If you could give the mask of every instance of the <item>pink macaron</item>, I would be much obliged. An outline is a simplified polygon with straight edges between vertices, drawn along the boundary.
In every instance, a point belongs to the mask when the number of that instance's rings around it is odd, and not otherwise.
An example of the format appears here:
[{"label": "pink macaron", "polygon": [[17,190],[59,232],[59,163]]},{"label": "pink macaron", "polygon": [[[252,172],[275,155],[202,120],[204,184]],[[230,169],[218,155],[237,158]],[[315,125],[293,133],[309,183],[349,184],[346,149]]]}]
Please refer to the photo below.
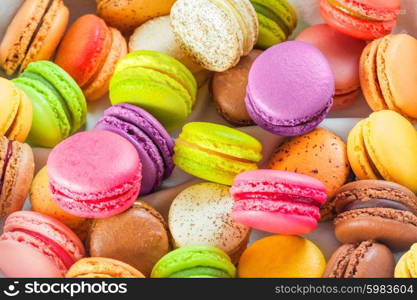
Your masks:
[{"label": "pink macaron", "polygon": [[48,176],[50,180],[50,187],[53,198],[62,209],[76,216],[88,218],[106,218],[121,213],[130,207],[137,198],[141,185],[141,173],[142,165],[138,154],[134,146],[126,139],[112,132],[99,130],[91,130],[74,135],[60,143],[52,150],[47,163]]},{"label": "pink macaron", "polygon": [[317,47],[325,56],[328,60],[333,71],[335,79],[335,88],[336,92],[332,109],[341,109],[347,107],[357,99],[360,94],[359,65],[360,58],[363,50],[366,46],[366,42],[341,33],[333,28],[326,24],[319,24],[307,28],[296,37],[296,40],[307,42]]},{"label": "pink macaron", "polygon": [[296,173],[274,170],[255,170],[242,173],[235,177],[233,185],[231,189],[231,193],[235,201],[231,215],[235,221],[253,228],[273,233],[291,235],[305,234],[311,232],[317,227],[317,223],[320,218],[320,207],[327,199],[325,186],[319,181],[311,177]]},{"label": "pink macaron", "polygon": [[3,233],[0,237],[0,270],[8,277],[51,277],[55,278],[64,277],[69,268],[77,261],[84,256],[85,251],[82,243],[76,235],[67,226],[52,218],[35,212],[27,211],[19,211],[10,215],[6,220]]}]

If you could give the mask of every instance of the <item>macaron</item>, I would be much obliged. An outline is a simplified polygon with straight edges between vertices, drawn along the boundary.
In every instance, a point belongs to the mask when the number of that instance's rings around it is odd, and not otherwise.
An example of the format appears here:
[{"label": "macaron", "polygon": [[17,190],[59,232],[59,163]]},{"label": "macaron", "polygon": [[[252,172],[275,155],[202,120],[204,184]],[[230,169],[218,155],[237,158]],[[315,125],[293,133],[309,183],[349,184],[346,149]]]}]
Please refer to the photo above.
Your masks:
[{"label": "macaron", "polygon": [[325,186],[319,181],[311,177],[305,175],[289,172],[274,170],[255,170],[241,173],[235,177],[230,193],[235,200],[231,216],[236,222],[250,227],[268,232],[291,235],[304,234],[311,232],[317,227],[317,222],[320,218],[320,207],[327,199]]},{"label": "macaron", "polygon": [[241,126],[254,124],[246,109],[245,100],[249,71],[256,58],[263,52],[255,49],[250,52],[247,56],[243,57],[236,66],[224,72],[215,72],[210,85],[211,89],[212,98],[220,115],[231,124]]},{"label": "macaron", "polygon": [[260,142],[251,136],[238,130],[218,124],[202,122],[192,122],[185,125],[175,143],[173,160],[176,166],[190,174],[203,179],[214,182],[227,185],[231,185],[235,176],[240,173],[245,171],[257,169],[257,163],[262,159],[262,146]]},{"label": "macaron", "polygon": [[349,134],[347,143],[348,157],[353,170],[356,176],[360,179],[377,179],[391,181],[398,183],[417,193],[417,158],[416,154],[417,144],[417,131],[409,121],[396,112],[387,110],[372,113],[368,118],[361,121],[355,126]]},{"label": "macaron", "polygon": [[401,257],[396,266],[395,269],[394,277],[397,278],[417,278],[417,243],[416,243],[411,246],[410,250],[409,250]]},{"label": "macaron", "polygon": [[47,163],[47,171],[52,197],[63,210],[73,215],[86,218],[106,218],[120,213],[128,209],[137,198],[141,184],[141,162],[136,149],[128,140],[112,132],[99,130],[91,130],[74,135],[57,145],[50,153]]},{"label": "macaron", "polygon": [[5,136],[0,136],[0,218],[5,218],[11,213],[22,209],[24,202],[29,191],[30,185],[32,181],[34,173],[34,157],[31,147],[25,144],[15,141],[9,141]]},{"label": "macaron", "polygon": [[153,18],[160,16],[168,15],[175,0],[137,0],[133,1],[119,0],[96,0],[98,15],[102,17],[109,25],[117,28],[126,34],[128,34],[140,25]]},{"label": "macaron", "polygon": [[258,22],[255,10],[249,0],[177,0],[174,4],[170,13],[172,28],[177,40],[186,54],[194,59],[194,61],[206,69],[213,71],[220,72],[224,71],[236,65],[239,61],[241,56],[246,56],[253,48],[257,41],[258,35]]},{"label": "macaron", "polygon": [[162,16],[151,19],[137,28],[135,30],[129,39],[129,53],[138,50],[151,50],[168,54],[182,63],[192,72],[196,79],[199,86],[203,85],[207,80],[211,74],[208,70],[204,70],[201,66],[196,63],[181,49],[180,44],[176,41],[175,36],[172,30],[170,16]]},{"label": "macaron", "polygon": [[295,10],[287,0],[250,0],[256,11],[259,24],[259,35],[256,47],[262,49],[266,49],[276,44],[286,41],[297,26],[297,15]]},{"label": "macaron", "polygon": [[371,42],[365,49],[362,54],[360,61],[360,79],[363,92],[366,100],[372,110],[377,111],[387,109],[395,111],[414,121],[417,120],[417,100],[415,96],[417,92],[417,70],[413,67],[417,62],[417,39],[407,34],[394,34]]},{"label": "macaron", "polygon": [[364,48],[366,47],[366,42],[341,33],[330,26],[326,24],[319,24],[307,28],[297,35],[296,40],[310,43],[315,46],[325,55],[329,62],[333,71],[335,78],[335,91],[334,103],[332,107],[333,110],[345,108],[351,104],[357,99],[361,92],[359,76],[359,61]]},{"label": "macaron", "polygon": [[333,253],[328,262],[324,272],[323,277],[328,278],[392,278],[393,274],[395,261],[391,250],[384,245],[371,241],[365,241],[355,244],[345,244],[341,246]]},{"label": "macaron", "polygon": [[110,83],[110,98],[112,105],[123,103],[129,103],[141,107],[150,113],[161,122],[169,132],[179,127],[184,123],[191,112],[196,99],[197,91],[197,83],[192,73],[181,63],[174,58],[166,54],[149,50],[139,50],[130,53],[117,64],[115,72]]},{"label": "macaron", "polygon": [[33,110],[31,102],[24,92],[18,88],[10,81],[4,78],[0,78],[0,88],[1,92],[0,99],[0,106],[2,109],[0,113],[0,136],[4,136],[11,140],[15,140],[21,142],[25,141],[31,128],[32,122],[32,112]]},{"label": "macaron", "polygon": [[105,110],[103,116],[96,122],[95,129],[111,131],[129,140],[135,147],[142,163],[142,180],[140,194],[143,195],[148,194],[154,191],[161,185],[162,181],[170,176],[174,168],[174,164],[172,160],[174,142],[164,128],[154,117],[144,110],[133,105],[127,104],[118,104]]},{"label": "macaron", "polygon": [[240,259],[238,267],[238,277],[243,278],[318,278],[322,276],[326,266],[325,258],[322,252],[313,242],[298,236],[272,235],[258,240],[252,244],[245,250]]},{"label": "macaron", "polygon": [[79,18],[73,23],[64,37],[57,52],[54,62],[68,72],[82,89],[88,101],[94,101],[99,99],[107,93],[111,76],[112,76],[118,61],[126,55],[127,51],[127,46],[126,41],[118,30],[107,26],[103,19],[91,14],[87,14]]},{"label": "macaron", "polygon": [[400,0],[358,0],[354,1],[346,0],[320,0],[320,13],[325,22],[339,31],[343,33],[359,39],[368,40],[376,39],[384,36],[390,33],[396,25],[398,16],[400,12]]},{"label": "macaron", "polygon": [[67,227],[58,221],[50,217],[35,212],[25,211],[12,213],[6,220],[3,233],[0,237],[0,268],[6,277],[38,277],[64,277],[69,268],[77,261],[83,257],[85,253],[82,243],[74,233]]},{"label": "macaron", "polygon": [[275,134],[285,136],[296,136],[309,132],[319,125],[328,113],[333,104],[333,97],[335,90],[335,84],[333,72],[327,59],[317,48],[308,43],[297,41],[290,41],[273,46],[260,55],[250,69],[245,103],[249,114],[256,124],[268,131]]},{"label": "macaron", "polygon": [[343,243],[355,243],[366,240],[375,240],[385,244],[393,249],[400,250],[408,249],[411,245],[417,241],[417,197],[412,191],[400,185],[390,182],[378,180],[363,180],[346,184],[338,192],[336,196],[336,211],[339,213],[334,222],[335,232],[336,238]]},{"label": "macaron", "polygon": [[98,219],[94,221],[90,231],[88,248],[91,256],[113,258],[127,263],[138,270],[146,276],[149,276],[153,267],[159,259],[169,252],[170,248],[169,238],[167,225],[161,215],[152,207],[144,202],[138,201],[129,209],[123,213],[115,216],[103,219]]},{"label": "macaron", "polygon": [[325,185],[327,194],[327,201],[320,209],[322,220],[332,219],[335,215],[333,198],[337,190],[348,180],[350,173],[350,166],[347,155],[347,149],[346,145],[342,139],[331,131],[321,128],[317,128],[309,133],[289,139],[277,147],[268,164],[269,169],[293,172],[310,176],[320,181]]},{"label": "macaron", "polygon": [[29,64],[23,73],[17,78],[13,80],[14,84],[24,92],[32,102],[33,110],[33,117],[32,126],[28,138],[28,142],[33,146],[52,148],[61,141],[80,129],[86,123],[87,107],[83,93],[74,80],[62,69],[57,65],[48,61],[37,61]]},{"label": "macaron", "polygon": [[160,259],[153,269],[151,276],[153,278],[234,278],[235,276],[236,270],[229,257],[221,250],[215,247],[199,245],[195,245],[177,249],[169,253]]},{"label": "macaron", "polygon": [[34,178],[30,188],[30,197],[31,209],[36,212],[52,217],[61,222],[73,230],[82,241],[85,241],[90,226],[91,220],[89,219],[78,217],[68,213],[60,208],[52,198],[49,186],[49,180],[46,166],[38,172]]},{"label": "macaron", "polygon": [[172,236],[174,247],[178,248],[193,245],[207,245],[219,248],[231,257],[232,262],[238,263],[239,257],[245,248],[249,239],[250,231],[249,227],[235,222],[230,215],[233,204],[233,200],[230,195],[229,191],[229,187],[214,183],[200,183],[202,184],[193,185],[185,189],[175,198],[170,207],[168,220],[170,232]]},{"label": "macaron", "polygon": [[25,0],[21,6],[8,27],[0,45],[0,64],[7,74],[11,75],[17,71],[22,72],[30,62],[50,59],[64,34],[69,18],[69,11],[62,0]]},{"label": "macaron", "polygon": [[90,257],[86,258],[83,258],[76,262],[68,271],[65,277],[68,278],[134,278],[144,278],[144,275],[142,273],[131,266],[123,262],[114,259],[99,257]]}]

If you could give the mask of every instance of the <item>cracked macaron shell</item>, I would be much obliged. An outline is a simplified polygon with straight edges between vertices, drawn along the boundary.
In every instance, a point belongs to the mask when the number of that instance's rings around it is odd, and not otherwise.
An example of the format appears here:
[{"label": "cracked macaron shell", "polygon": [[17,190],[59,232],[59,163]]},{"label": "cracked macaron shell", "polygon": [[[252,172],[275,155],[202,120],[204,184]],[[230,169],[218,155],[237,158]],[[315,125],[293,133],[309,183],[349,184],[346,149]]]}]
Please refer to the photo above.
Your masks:
[{"label": "cracked macaron shell", "polygon": [[31,148],[26,144],[14,141],[10,141],[1,135],[0,140],[0,217],[4,218],[11,213],[22,209],[25,200],[31,184],[34,172],[34,156]]},{"label": "cracked macaron shell", "polygon": [[372,113],[369,118],[361,121],[355,126],[349,134],[347,143],[348,153],[348,157],[355,175],[360,179],[382,179],[395,182],[409,188],[412,192],[417,192],[417,158],[415,154],[415,149],[417,149],[417,131],[410,122],[399,114],[395,112],[387,110]]},{"label": "cracked macaron shell", "polygon": [[68,8],[64,4],[62,0],[26,0],[22,5],[9,26],[3,39],[0,45],[0,62],[8,75],[12,75],[17,69],[21,73],[29,63],[33,61],[46,60],[50,58],[58,45],[63,35],[67,25],[69,16]]},{"label": "cracked macaron shell", "polygon": [[[95,220],[91,228],[89,236],[89,249],[91,256],[107,257],[120,260],[129,264],[137,269],[148,277],[153,267],[161,257],[168,253],[170,249],[170,242],[168,232],[168,227],[162,216],[152,207],[146,203],[141,201],[136,201],[130,209],[121,214],[108,218]],[[113,242],[117,240],[117,243]]]},{"label": "cracked macaron shell", "polygon": [[366,48],[361,57],[360,72],[361,83],[365,97],[370,107],[375,111],[386,109],[394,110],[411,120],[417,119],[417,101],[414,96],[417,92],[417,71],[412,66],[417,64],[417,40],[413,37],[407,34],[393,34],[372,42]]},{"label": "cracked macaron shell", "polygon": [[326,278],[392,278],[394,267],[394,259],[391,250],[384,245],[371,241],[365,241],[357,244],[345,244],[339,247],[332,255],[327,264],[323,277]]},{"label": "cracked macaron shell", "polygon": [[78,261],[70,268],[66,274],[65,278],[143,278],[145,277],[141,272],[129,265],[125,263],[118,260],[108,258],[100,257],[90,257],[86,258],[83,258]]},{"label": "cracked macaron shell", "polygon": [[212,183],[201,183],[187,188],[183,191],[175,198],[170,207],[168,220],[170,231],[176,248],[192,245],[207,245],[216,247],[226,252],[231,258],[233,262],[237,263],[240,255],[246,247],[249,237],[250,231],[249,227],[234,222],[230,216],[233,204],[233,200],[229,193],[229,187],[223,185]]}]

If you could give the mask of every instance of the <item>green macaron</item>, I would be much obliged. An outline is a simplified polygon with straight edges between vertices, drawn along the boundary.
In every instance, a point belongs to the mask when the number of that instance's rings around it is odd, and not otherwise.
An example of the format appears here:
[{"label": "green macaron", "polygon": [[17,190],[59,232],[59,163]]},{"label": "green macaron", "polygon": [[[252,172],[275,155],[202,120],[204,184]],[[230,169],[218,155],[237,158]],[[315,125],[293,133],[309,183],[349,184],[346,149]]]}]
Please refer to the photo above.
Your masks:
[{"label": "green macaron", "polygon": [[250,0],[255,9],[256,10],[259,22],[259,37],[256,46],[257,48],[266,49],[276,44],[286,41],[296,27],[297,25],[297,16],[293,7],[285,0]]},{"label": "green macaron", "polygon": [[111,80],[110,85],[110,98],[113,105],[121,103],[129,103],[140,107],[148,111],[162,123],[167,130],[173,130],[182,125],[190,114],[196,99],[197,91],[197,83],[192,73],[187,68],[187,67],[172,57],[163,53],[147,50],[138,50],[130,53],[118,63],[114,75]]},{"label": "green macaron", "polygon": [[167,254],[160,259],[154,267],[151,274],[151,277],[156,278],[231,278],[235,277],[236,271],[235,267],[232,263],[228,255],[221,250],[217,248],[209,246],[198,246],[188,246],[177,249]]},{"label": "green macaron", "polygon": [[86,120],[87,106],[85,98],[81,90],[73,79],[62,69],[54,63],[47,61],[37,61],[29,64],[23,73],[17,78],[12,81],[24,91],[31,101],[33,106],[33,116],[32,127],[28,137],[28,141],[32,146],[49,147],[53,147],[65,138],[79,130],[84,124]]}]

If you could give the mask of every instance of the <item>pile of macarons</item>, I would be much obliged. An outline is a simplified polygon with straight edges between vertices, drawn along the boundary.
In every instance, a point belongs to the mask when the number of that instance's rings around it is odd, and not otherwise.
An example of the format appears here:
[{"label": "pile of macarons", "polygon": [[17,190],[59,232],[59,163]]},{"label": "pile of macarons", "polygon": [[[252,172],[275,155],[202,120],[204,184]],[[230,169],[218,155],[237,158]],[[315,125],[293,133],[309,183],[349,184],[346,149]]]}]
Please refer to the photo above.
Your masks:
[{"label": "pile of macarons", "polygon": [[[385,277],[417,277],[417,129],[417,38],[407,34],[392,34],[401,8],[399,0],[382,1],[316,0],[324,23],[311,26],[294,34],[299,20],[296,9],[286,0],[96,0],[97,13],[80,16],[69,25],[71,11],[62,0],[23,0],[0,42],[0,66],[5,75],[0,80],[0,217],[4,223],[0,241],[0,271],[7,277],[132,278],[239,278],[316,277],[343,278]],[[356,123],[345,140],[330,130],[319,126],[332,110],[343,111],[362,95],[373,112]],[[321,222],[330,222],[340,246],[326,259],[322,249],[302,235],[314,232]],[[206,88],[222,122],[215,123],[193,118],[202,87]],[[179,174],[192,179],[173,186],[165,183]],[[45,164],[40,163],[35,150],[42,148],[48,156]],[[106,107],[92,126],[90,115],[96,113],[97,107]],[[255,231],[263,231],[264,238],[249,242]],[[273,152],[265,149],[276,139]],[[28,197],[30,210],[24,205]],[[324,230],[314,234],[330,234]]]}]

